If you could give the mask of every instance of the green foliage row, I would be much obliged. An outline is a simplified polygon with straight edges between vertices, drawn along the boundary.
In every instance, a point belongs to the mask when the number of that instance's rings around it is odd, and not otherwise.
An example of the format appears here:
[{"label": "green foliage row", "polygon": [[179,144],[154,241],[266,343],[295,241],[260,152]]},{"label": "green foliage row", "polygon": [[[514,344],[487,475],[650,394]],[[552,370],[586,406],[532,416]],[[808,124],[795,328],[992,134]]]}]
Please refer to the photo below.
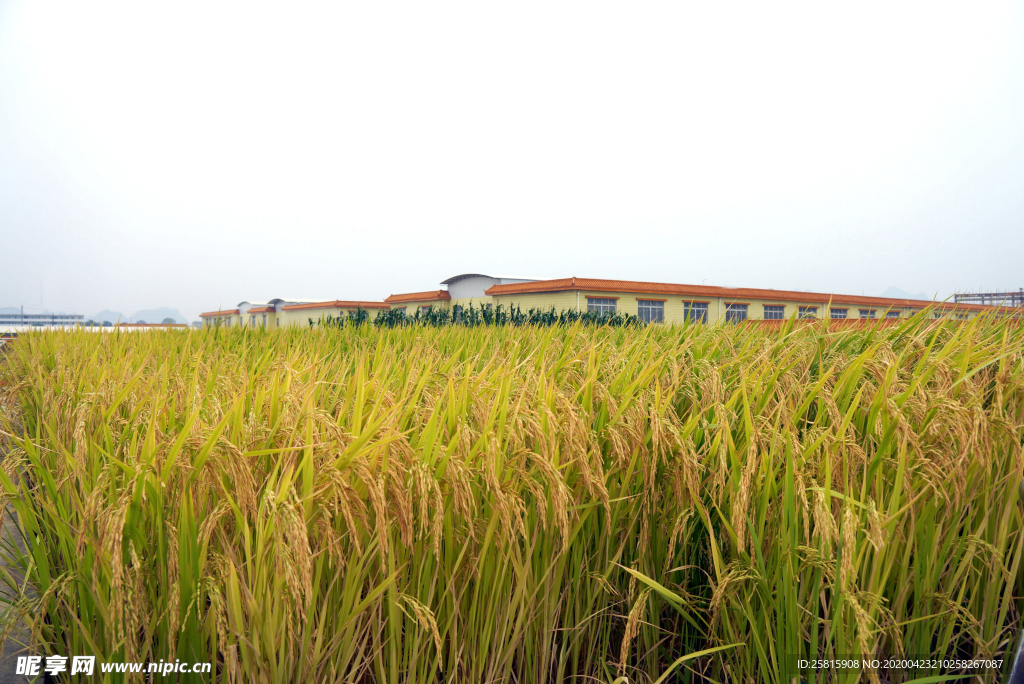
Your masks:
[{"label": "green foliage row", "polygon": [[[379,310],[372,324],[378,327],[425,326],[432,327],[455,326],[469,327],[488,326],[549,326],[556,325],[565,326],[578,323],[616,327],[641,325],[641,321],[637,316],[625,313],[600,313],[592,311],[563,310],[559,312],[553,307],[547,310],[532,308],[525,313],[517,306],[475,307],[471,304],[465,307],[459,307],[455,310],[430,307],[425,311],[417,307],[415,313],[409,316],[404,309]],[[360,308],[356,312],[337,317],[329,315],[319,320],[309,318],[309,328],[319,325],[327,327],[342,327],[346,324],[357,325],[369,321],[369,312]]]}]

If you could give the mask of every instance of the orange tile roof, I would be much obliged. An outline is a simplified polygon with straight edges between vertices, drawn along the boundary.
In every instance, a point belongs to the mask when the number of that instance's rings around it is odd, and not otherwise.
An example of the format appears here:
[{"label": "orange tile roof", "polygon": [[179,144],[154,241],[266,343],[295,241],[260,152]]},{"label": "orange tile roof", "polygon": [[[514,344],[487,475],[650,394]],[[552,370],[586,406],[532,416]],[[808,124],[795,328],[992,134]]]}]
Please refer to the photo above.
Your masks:
[{"label": "orange tile roof", "polygon": [[275,308],[268,306],[262,307],[254,307],[250,308],[247,312],[249,314],[264,313],[273,312]]},{"label": "orange tile roof", "polygon": [[360,301],[334,300],[336,301],[301,303],[299,304],[287,305],[281,308],[289,311],[300,310],[332,308],[347,309],[386,309],[390,307],[384,302]]},{"label": "orange tile roof", "polygon": [[230,310],[224,310],[212,312],[201,313],[200,316],[201,318],[210,317],[214,317],[230,315],[236,314],[240,313],[238,309],[234,309]]},{"label": "orange tile roof", "polygon": [[671,294],[705,296],[719,296],[723,288],[712,286],[697,286],[628,281],[589,279],[588,278],[570,278],[492,285],[485,293],[492,296],[573,290],[583,290],[629,292],[648,294]]},{"label": "orange tile roof", "polygon": [[865,306],[920,309],[932,305],[943,310],[982,311],[1001,307],[943,302],[833,294],[749,288],[730,288],[711,286],[578,278],[570,278],[494,285],[486,290],[486,295],[495,296],[576,290],[599,292],[632,292],[640,294],[655,294],[678,295],[686,297],[720,297],[724,300],[743,300],[747,299],[827,304],[844,304]]},{"label": "orange tile roof", "polygon": [[422,292],[392,295],[385,299],[385,302],[390,303],[412,302],[419,301],[451,300],[451,297],[447,290],[439,290],[437,291]]},{"label": "orange tile roof", "polygon": [[154,323],[153,324],[147,323],[118,323],[117,326],[120,327],[147,328],[187,328],[187,324],[180,324],[176,323],[172,324]]}]

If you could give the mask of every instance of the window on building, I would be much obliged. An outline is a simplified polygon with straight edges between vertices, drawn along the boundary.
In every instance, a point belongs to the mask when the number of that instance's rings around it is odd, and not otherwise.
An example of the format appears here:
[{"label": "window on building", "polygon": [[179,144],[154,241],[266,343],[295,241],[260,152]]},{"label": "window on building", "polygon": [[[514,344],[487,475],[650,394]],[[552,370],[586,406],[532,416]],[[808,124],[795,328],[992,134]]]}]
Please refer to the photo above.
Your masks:
[{"label": "window on building", "polygon": [[264,314],[262,316],[262,323],[263,327],[266,327],[267,323],[267,316],[268,315]]},{"label": "window on building", "polygon": [[406,311],[407,307],[394,307],[394,310],[402,312],[403,314],[407,312]]},{"label": "window on building", "polygon": [[453,316],[453,320],[460,320],[463,309],[462,305],[454,305],[452,308]]},{"label": "window on building", "polygon": [[488,303],[487,302],[486,307],[488,310],[492,310],[493,308],[493,303]]},{"label": "window on building", "polygon": [[726,305],[725,318],[726,322],[732,322],[734,323],[746,320],[748,316],[748,304],[742,304],[730,303]]},{"label": "window on building", "polygon": [[421,306],[420,308],[422,315],[426,315],[430,313],[431,309],[431,305],[427,305],[425,306]]},{"label": "window on building", "polygon": [[936,311],[934,312],[933,313],[933,318],[936,319],[940,319],[943,317],[943,313],[939,312],[940,311]]},{"label": "window on building", "polygon": [[785,316],[785,305],[764,305],[764,320],[782,320]]},{"label": "window on building", "polygon": [[830,308],[830,319],[846,319],[848,315],[848,309],[842,308]]},{"label": "window on building", "polygon": [[708,302],[684,302],[684,318],[686,321],[700,323],[707,323],[708,317]]},{"label": "window on building", "polygon": [[798,318],[816,318],[817,316],[818,308],[810,306],[800,306],[798,309]]},{"label": "window on building", "polygon": [[664,318],[664,301],[644,300],[638,299],[638,317],[642,320],[649,323],[659,322],[663,322]]},{"label": "window on building", "polygon": [[876,316],[876,310],[868,309],[860,309],[859,314],[860,318],[870,319],[874,319]]},{"label": "window on building", "polygon": [[900,312],[898,311],[891,310],[886,312],[885,317],[889,319],[894,318],[900,318]]},{"label": "window on building", "polygon": [[602,315],[615,313],[617,300],[612,298],[601,298],[587,297],[587,308],[588,312],[595,312]]}]

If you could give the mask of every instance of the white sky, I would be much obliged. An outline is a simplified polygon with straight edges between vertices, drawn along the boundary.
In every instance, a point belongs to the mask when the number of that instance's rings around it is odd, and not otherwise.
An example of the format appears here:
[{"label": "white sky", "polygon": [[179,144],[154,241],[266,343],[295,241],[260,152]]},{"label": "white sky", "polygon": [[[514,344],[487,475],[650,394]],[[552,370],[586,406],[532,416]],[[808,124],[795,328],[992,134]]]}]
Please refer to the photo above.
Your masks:
[{"label": "white sky", "polygon": [[1020,2],[695,3],[439,3],[333,2],[305,10],[289,2],[258,10],[253,4],[0,1],[0,306],[32,305],[84,313],[170,306],[193,318],[199,311],[275,297],[379,299],[393,293],[437,288],[440,280],[465,271],[525,277],[597,277],[876,294],[890,286],[946,296],[961,289],[1015,289],[1024,285],[1024,9]]}]

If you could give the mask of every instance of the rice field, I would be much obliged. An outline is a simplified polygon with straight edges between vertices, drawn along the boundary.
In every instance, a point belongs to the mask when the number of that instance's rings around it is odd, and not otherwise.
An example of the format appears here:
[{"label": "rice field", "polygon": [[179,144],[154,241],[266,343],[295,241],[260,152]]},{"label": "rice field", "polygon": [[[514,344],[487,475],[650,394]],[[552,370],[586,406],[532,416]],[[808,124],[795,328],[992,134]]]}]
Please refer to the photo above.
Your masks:
[{"label": "rice field", "polygon": [[[90,654],[117,661],[212,661],[206,682],[450,682],[467,683],[941,681],[942,666],[884,673],[798,670],[799,660],[845,656],[1005,658],[1015,645],[1023,607],[1021,475],[1024,416],[1024,333],[1021,326],[984,317],[963,323],[919,318],[895,325],[839,328],[788,321],[779,326],[602,326],[373,327],[261,330],[156,331],[149,334],[27,333],[7,348],[0,372],[5,440],[0,495],[28,545],[3,544],[4,630],[27,622],[33,654]],[[999,681],[1000,671],[989,669],[967,681]]]}]

